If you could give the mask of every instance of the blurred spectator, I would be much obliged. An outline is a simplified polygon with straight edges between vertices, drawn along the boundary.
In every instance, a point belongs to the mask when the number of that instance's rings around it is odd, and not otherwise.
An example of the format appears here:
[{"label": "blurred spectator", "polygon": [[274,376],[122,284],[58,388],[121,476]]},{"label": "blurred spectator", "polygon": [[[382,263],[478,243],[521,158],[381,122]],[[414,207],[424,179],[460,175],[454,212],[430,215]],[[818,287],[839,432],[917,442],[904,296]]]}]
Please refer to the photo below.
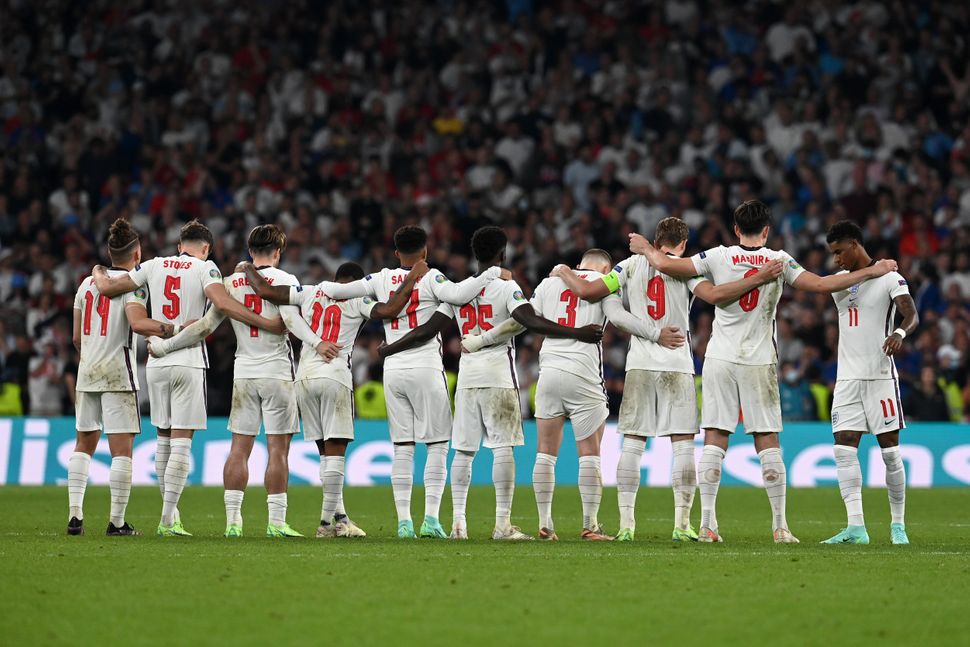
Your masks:
[{"label": "blurred spectator", "polygon": [[907,418],[919,421],[947,421],[949,417],[945,395],[937,380],[936,372],[932,366],[925,366],[921,369],[919,382],[912,386],[904,407],[904,411]]},{"label": "blurred spectator", "polygon": [[780,376],[780,395],[782,415],[785,420],[798,421],[817,419],[816,403],[808,382],[801,373],[793,362],[782,362]]}]

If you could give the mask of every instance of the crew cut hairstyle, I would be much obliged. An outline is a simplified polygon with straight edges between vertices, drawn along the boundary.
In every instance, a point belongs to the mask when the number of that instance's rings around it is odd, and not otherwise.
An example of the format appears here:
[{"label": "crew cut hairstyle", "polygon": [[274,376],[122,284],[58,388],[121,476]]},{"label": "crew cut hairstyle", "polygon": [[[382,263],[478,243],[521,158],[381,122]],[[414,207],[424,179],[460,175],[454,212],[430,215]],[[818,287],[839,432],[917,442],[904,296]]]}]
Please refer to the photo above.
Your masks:
[{"label": "crew cut hairstyle", "polygon": [[335,280],[339,280],[343,278],[347,278],[351,280],[358,280],[364,278],[365,274],[363,268],[355,262],[347,262],[339,266],[335,274]]},{"label": "crew cut hairstyle", "polygon": [[109,254],[114,264],[128,260],[138,245],[139,241],[139,235],[130,222],[122,218],[118,218],[109,226],[107,242]]},{"label": "crew cut hairstyle", "polygon": [[770,209],[761,200],[752,199],[742,203],[734,210],[734,221],[738,228],[741,234],[750,235],[760,234],[765,227],[771,225],[772,221]]},{"label": "crew cut hairstyle", "polygon": [[394,235],[394,242],[396,250],[400,253],[407,254],[411,254],[421,251],[427,244],[427,234],[421,227],[413,225],[406,225],[399,228]]},{"label": "crew cut hairstyle", "polygon": [[476,259],[481,263],[486,263],[497,259],[505,249],[508,241],[507,235],[502,228],[495,226],[486,226],[480,228],[474,232],[471,242],[472,249]]},{"label": "crew cut hairstyle", "polygon": [[672,248],[687,240],[689,236],[689,228],[684,221],[676,217],[668,217],[661,220],[657,225],[655,237],[655,242],[658,247],[666,246]]},{"label": "crew cut hairstyle", "polygon": [[187,223],[181,228],[180,235],[180,242],[199,242],[206,243],[212,248],[214,241],[213,236],[208,227],[197,220],[193,219]]},{"label": "crew cut hairstyle", "polygon": [[863,243],[863,232],[860,226],[855,222],[848,220],[843,220],[834,224],[827,232],[826,240],[829,244],[847,240],[854,240],[861,244]]},{"label": "crew cut hairstyle", "polygon": [[258,225],[252,229],[248,238],[248,248],[252,256],[270,254],[277,250],[282,251],[286,245],[286,236],[279,227],[274,224]]},{"label": "crew cut hairstyle", "polygon": [[591,248],[583,254],[582,260],[591,259],[598,259],[603,261],[607,264],[611,266],[613,265],[612,257],[606,250],[598,248]]}]

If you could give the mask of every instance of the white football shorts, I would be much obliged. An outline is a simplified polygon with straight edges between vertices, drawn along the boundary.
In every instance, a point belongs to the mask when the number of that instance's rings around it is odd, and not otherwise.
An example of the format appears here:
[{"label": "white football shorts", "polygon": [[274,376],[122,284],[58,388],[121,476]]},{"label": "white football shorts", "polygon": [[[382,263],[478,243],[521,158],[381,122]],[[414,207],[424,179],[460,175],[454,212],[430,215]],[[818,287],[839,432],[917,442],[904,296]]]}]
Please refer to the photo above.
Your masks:
[{"label": "white football shorts", "polygon": [[138,434],[141,430],[141,421],[136,392],[78,392],[76,394],[76,429],[80,432],[103,431],[108,434],[125,433]]},{"label": "white football shorts", "polygon": [[257,436],[262,424],[267,435],[282,434],[294,434],[298,432],[298,410],[293,382],[286,380],[266,378],[240,378],[233,381],[232,403],[227,428],[234,433]]},{"label": "white football shorts", "polygon": [[593,382],[571,373],[552,368],[542,368],[540,373],[536,389],[536,418],[547,419],[566,417],[571,421],[576,440],[581,441],[591,436],[603,426],[609,414],[605,389],[602,383]]},{"label": "white football shorts", "polygon": [[621,434],[626,434],[644,437],[651,437],[699,433],[694,375],[687,373],[632,369],[626,373],[617,431]]},{"label": "white football shorts", "polygon": [[837,380],[834,391],[832,409],[832,418],[833,432],[846,431],[869,433],[876,435],[905,428],[905,422],[901,406],[897,381],[893,378],[879,380]]},{"label": "white football shorts", "polygon": [[717,429],[733,433],[743,413],[744,433],[775,433],[783,431],[779,389],[776,365],[744,365],[712,358],[704,361],[702,391],[702,427]]},{"label": "white football shorts", "polygon": [[385,395],[390,435],[392,443],[429,443],[446,442],[451,439],[452,423],[452,412],[445,372],[433,369],[392,369],[384,373]]},{"label": "white football shorts", "polygon": [[297,402],[303,423],[304,438],[309,441],[339,439],[354,440],[354,408],[352,391],[343,384],[327,378],[299,379],[295,384]]},{"label": "white football shorts", "polygon": [[206,430],[207,418],[206,370],[202,368],[175,366],[156,367],[150,366],[146,369],[152,425],[160,429]]},{"label": "white football shorts", "polygon": [[484,446],[490,449],[494,448],[519,446],[524,444],[524,438],[520,405],[518,391],[513,388],[466,388],[456,390],[455,407],[455,417],[452,436],[453,449],[470,452],[477,451],[484,440]]}]

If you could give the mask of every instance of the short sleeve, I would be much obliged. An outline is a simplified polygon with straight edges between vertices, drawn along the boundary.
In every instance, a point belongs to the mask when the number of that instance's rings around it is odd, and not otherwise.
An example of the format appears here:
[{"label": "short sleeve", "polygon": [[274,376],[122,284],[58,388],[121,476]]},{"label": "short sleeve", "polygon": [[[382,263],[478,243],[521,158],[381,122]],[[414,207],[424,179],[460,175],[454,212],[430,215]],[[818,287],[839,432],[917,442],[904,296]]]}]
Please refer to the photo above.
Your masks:
[{"label": "short sleeve", "polygon": [[435,268],[431,268],[423,280],[427,280],[431,290],[437,298],[440,286],[450,283],[450,280],[439,270]]},{"label": "short sleeve", "polygon": [[691,257],[695,270],[699,275],[710,276],[712,272],[711,261],[713,257],[717,252],[719,248],[712,248],[705,251],[703,251]]},{"label": "short sleeve", "polygon": [[138,304],[147,309],[148,305],[148,291],[146,287],[142,286],[137,288],[129,294],[129,299],[125,302],[126,304],[131,303]]},{"label": "short sleeve", "polygon": [[318,289],[317,286],[291,285],[289,292],[289,304],[302,307],[310,300],[314,297]]},{"label": "short sleeve", "polygon": [[519,307],[528,303],[519,285],[514,281],[507,281],[504,287],[506,291],[505,299],[508,312],[511,313]]},{"label": "short sleeve", "polygon": [[806,270],[786,252],[782,251],[781,254],[781,259],[784,265],[783,266],[782,275],[785,282],[789,285],[793,285],[794,281]]},{"label": "short sleeve", "polygon": [[361,316],[370,320],[372,310],[376,307],[377,301],[371,297],[366,296],[355,299],[356,306]]},{"label": "short sleeve", "polygon": [[708,280],[702,276],[697,276],[686,280],[686,284],[692,295],[697,285]]},{"label": "short sleeve", "polygon": [[457,315],[459,310],[459,306],[454,305],[446,303],[441,303],[436,310],[436,313],[440,313],[452,319],[455,319]]},{"label": "short sleeve", "polygon": [[539,284],[535,290],[531,299],[531,303],[536,313],[540,316],[545,316],[543,312],[542,301],[543,296],[547,288],[547,278]]},{"label": "short sleeve", "polygon": [[133,269],[128,272],[128,275],[135,284],[135,285],[140,287],[145,285],[149,280],[155,264],[156,259],[151,259],[143,263],[136,265]]},{"label": "short sleeve", "polygon": [[213,261],[206,261],[201,268],[202,277],[201,275],[203,290],[207,289],[211,284],[217,283],[221,283],[223,279],[221,272]]},{"label": "short sleeve", "polygon": [[907,281],[902,276],[896,272],[891,272],[886,275],[886,279],[889,284],[889,293],[891,298],[894,299],[899,296],[909,294],[909,290]]},{"label": "short sleeve", "polygon": [[84,305],[83,302],[83,297],[82,295],[85,290],[86,285],[90,279],[85,279],[81,284],[76,293],[74,301],[73,308],[77,310],[83,310]]}]

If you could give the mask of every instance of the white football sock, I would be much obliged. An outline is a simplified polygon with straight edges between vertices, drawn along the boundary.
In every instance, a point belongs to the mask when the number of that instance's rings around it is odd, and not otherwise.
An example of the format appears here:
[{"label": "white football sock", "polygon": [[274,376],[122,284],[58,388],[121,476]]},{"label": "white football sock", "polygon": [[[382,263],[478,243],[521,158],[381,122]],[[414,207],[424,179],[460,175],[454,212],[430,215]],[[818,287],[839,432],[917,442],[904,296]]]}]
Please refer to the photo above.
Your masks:
[{"label": "white football sock", "polygon": [[641,478],[640,464],[646,441],[644,438],[625,436],[622,445],[622,450],[617,467],[617,489],[621,529],[635,529],[635,508],[636,498]]},{"label": "white football sock", "polygon": [[[155,456],[155,466],[156,476],[163,501],[165,492],[165,474],[170,456],[171,452],[171,440],[170,436],[158,436],[156,445]],[[174,517],[177,522],[180,518],[180,514],[177,507],[176,508]]]},{"label": "white football sock", "polygon": [[284,525],[286,521],[287,503],[287,493],[267,494],[268,516],[269,524],[275,526],[279,527]]},{"label": "white football sock", "polygon": [[166,526],[170,526],[175,522],[177,506],[188,476],[190,468],[191,445],[192,441],[188,438],[174,438],[170,440],[171,452],[165,472],[165,490],[163,495],[162,524]]},{"label": "white football sock", "polygon": [[542,453],[537,453],[533,473],[533,484],[538,511],[539,523],[540,528],[554,530],[552,514],[552,505],[555,486],[555,468],[557,457]]},{"label": "white football sock", "polygon": [[701,458],[698,467],[698,487],[701,497],[702,514],[701,526],[717,531],[716,500],[721,478],[721,471],[722,462],[726,453],[723,449],[713,445],[704,445]]},{"label": "white football sock", "polygon": [[691,440],[672,442],[673,457],[672,466],[672,487],[674,495],[675,509],[675,528],[686,530],[690,524],[690,515],[695,493],[697,486],[697,473],[694,456],[694,442]]},{"label": "white football sock", "polygon": [[244,497],[244,491],[240,490],[224,490],[224,502],[226,514],[227,525],[237,525],[242,526],[243,522],[241,511]]},{"label": "white football sock", "polygon": [[69,520],[72,516],[83,521],[83,504],[88,478],[91,456],[85,453],[76,451],[71,454],[68,464]]},{"label": "white football sock", "polygon": [[598,529],[598,512],[602,496],[602,482],[600,470],[600,456],[580,456],[579,461],[579,473],[578,480],[582,503],[583,513],[583,528],[593,530]]},{"label": "white football sock", "polygon": [[393,448],[393,455],[391,475],[392,488],[399,522],[412,519],[410,509],[413,477],[415,446],[411,445],[395,444]]},{"label": "white football sock", "polygon": [[130,498],[132,475],[132,458],[119,456],[112,458],[109,475],[110,502],[110,522],[118,528],[124,525],[126,508]]},{"label": "white football sock", "polygon": [[901,457],[900,447],[882,448],[882,455],[886,468],[886,481],[892,519],[892,523],[905,523],[905,508],[906,486],[905,467]]},{"label": "white football sock", "polygon": [[468,494],[472,472],[472,465],[476,453],[456,451],[451,466],[451,488],[453,508],[453,522],[465,522],[467,501]]},{"label": "white football sock", "polygon": [[847,512],[847,524],[851,526],[865,526],[862,497],[862,476],[860,463],[858,457],[858,451],[856,447],[846,446],[835,444],[834,453],[840,490]]},{"label": "white football sock", "polygon": [[330,456],[324,457],[325,468],[323,480],[324,496],[321,520],[330,524],[336,512],[344,482],[345,466],[345,458],[341,456]]},{"label": "white football sock", "polygon": [[424,473],[425,497],[425,516],[439,519],[440,506],[447,478],[447,462],[448,444],[443,442],[427,446],[427,455]]},{"label": "white football sock", "polygon": [[511,510],[515,485],[515,464],[513,451],[512,447],[500,447],[493,449],[493,458],[492,477],[495,490],[496,503],[495,514],[495,526],[500,529],[508,529],[511,525]]},{"label": "white football sock", "polygon": [[786,487],[787,475],[780,448],[769,448],[758,453],[761,463],[764,484],[771,508],[773,520],[773,530],[788,528],[786,516]]}]

